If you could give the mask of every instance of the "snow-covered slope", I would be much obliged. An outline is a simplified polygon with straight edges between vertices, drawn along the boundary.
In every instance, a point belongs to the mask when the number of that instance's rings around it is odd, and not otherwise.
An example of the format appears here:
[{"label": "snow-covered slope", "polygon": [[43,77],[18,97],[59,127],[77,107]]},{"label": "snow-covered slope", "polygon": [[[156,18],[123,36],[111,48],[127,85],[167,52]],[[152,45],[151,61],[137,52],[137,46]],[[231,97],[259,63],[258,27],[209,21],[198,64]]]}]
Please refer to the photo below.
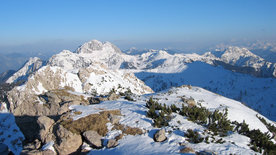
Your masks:
[{"label": "snow-covered slope", "polygon": [[[15,119],[13,115],[9,113],[0,113],[0,143],[7,145],[10,150],[13,154],[20,154],[20,153],[22,150],[22,144],[24,139],[24,135],[23,135],[18,127],[15,122]],[[4,148],[0,148],[2,149]],[[4,150],[0,150],[2,151]]]},{"label": "snow-covered slope", "polygon": [[217,57],[214,59],[214,63],[217,64],[225,66],[228,69],[239,72],[244,73],[252,74],[252,75],[260,77],[276,77],[276,64],[274,63],[268,62],[262,58],[254,54],[247,49],[245,48],[234,47],[230,46],[223,51],[212,52]]},{"label": "snow-covered slope", "polygon": [[186,69],[181,72],[177,73],[160,73],[144,72],[136,73],[136,76],[142,80],[155,91],[160,91],[169,88],[173,86],[179,86],[185,84],[189,84],[202,87],[227,97],[244,102],[245,104],[261,113],[272,120],[276,120],[275,110],[276,90],[276,82],[275,78],[258,78],[246,74],[236,73],[226,70],[222,67],[217,66],[217,67],[205,63],[199,62],[194,62],[186,65]]},{"label": "snow-covered slope", "polygon": [[32,57],[34,58],[31,58],[25,63],[21,69],[20,69],[9,78],[6,82],[7,83],[11,83],[16,82],[21,80],[25,81],[30,75],[31,74],[38,70],[39,68],[43,66],[43,62],[40,58],[36,57]]},{"label": "snow-covered slope", "polygon": [[[249,124],[249,129],[258,129],[264,132],[269,132],[265,125],[255,116],[257,115],[262,116],[241,103],[221,96],[198,87],[189,88],[184,86],[185,87],[173,88],[165,92],[154,94],[141,96],[135,98],[136,102],[130,102],[125,100],[107,101],[97,105],[81,106],[71,106],[72,110],[81,112],[80,116],[75,114],[74,119],[78,119],[88,115],[97,113],[101,111],[100,109],[111,110],[115,110],[120,109],[122,115],[119,123],[132,127],[136,127],[148,132],[142,135],[130,136],[132,135],[125,136],[119,141],[119,145],[115,148],[109,149],[105,147],[99,150],[95,149],[90,150],[90,154],[160,154],[179,154],[179,150],[184,147],[179,144],[185,144],[185,146],[193,149],[198,152],[206,150],[220,154],[259,154],[256,152],[252,151],[248,145],[250,141],[248,137],[241,135],[236,132],[230,133],[226,137],[222,137],[225,142],[221,144],[215,143],[206,143],[204,142],[196,144],[190,142],[184,136],[188,129],[191,129],[198,132],[203,135],[205,134],[206,128],[190,121],[187,118],[173,112],[173,117],[168,126],[164,127],[167,139],[163,142],[159,143],[153,141],[153,135],[158,129],[152,126],[153,120],[150,118],[146,117],[147,108],[145,107],[147,99],[148,101],[151,96],[160,103],[169,106],[175,103],[180,109],[183,102],[180,98],[184,96],[193,98],[204,107],[211,111],[218,110],[228,109],[228,118],[232,121],[236,121],[241,123],[244,121]],[[103,139],[107,140],[112,139],[119,135],[120,131],[116,130],[112,130],[113,124],[109,124],[109,131]],[[216,139],[221,137],[214,137]]]}]

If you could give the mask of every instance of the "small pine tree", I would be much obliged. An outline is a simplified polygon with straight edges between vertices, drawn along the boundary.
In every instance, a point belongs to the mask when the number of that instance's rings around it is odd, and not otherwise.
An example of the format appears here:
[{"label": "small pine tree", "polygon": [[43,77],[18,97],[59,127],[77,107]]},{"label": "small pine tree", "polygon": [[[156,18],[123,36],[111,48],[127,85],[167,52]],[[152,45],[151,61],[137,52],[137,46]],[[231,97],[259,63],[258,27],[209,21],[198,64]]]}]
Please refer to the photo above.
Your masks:
[{"label": "small pine tree", "polygon": [[194,143],[199,143],[203,141],[204,139],[204,137],[203,139],[197,131],[193,131],[192,129],[188,129],[187,132],[186,137],[190,138],[189,139],[188,141]]}]

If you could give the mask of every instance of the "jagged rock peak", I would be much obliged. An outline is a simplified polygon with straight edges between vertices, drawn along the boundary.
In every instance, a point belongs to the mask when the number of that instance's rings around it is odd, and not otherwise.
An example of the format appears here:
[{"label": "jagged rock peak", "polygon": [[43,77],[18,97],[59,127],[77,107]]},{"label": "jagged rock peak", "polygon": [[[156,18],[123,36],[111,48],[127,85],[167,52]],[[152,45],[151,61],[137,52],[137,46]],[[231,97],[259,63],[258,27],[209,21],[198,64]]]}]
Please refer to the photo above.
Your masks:
[{"label": "jagged rock peak", "polygon": [[122,53],[122,51],[117,47],[113,44],[109,42],[103,42],[96,40],[92,40],[90,41],[85,43],[79,47],[76,51],[76,53],[93,53],[97,51],[100,52],[98,51],[105,52],[109,52]]},{"label": "jagged rock peak", "polygon": [[21,68],[5,82],[7,83],[11,83],[21,80],[27,80],[28,76],[39,69],[40,68],[44,65],[44,63],[40,58],[36,57],[31,57],[23,66],[22,68]]}]

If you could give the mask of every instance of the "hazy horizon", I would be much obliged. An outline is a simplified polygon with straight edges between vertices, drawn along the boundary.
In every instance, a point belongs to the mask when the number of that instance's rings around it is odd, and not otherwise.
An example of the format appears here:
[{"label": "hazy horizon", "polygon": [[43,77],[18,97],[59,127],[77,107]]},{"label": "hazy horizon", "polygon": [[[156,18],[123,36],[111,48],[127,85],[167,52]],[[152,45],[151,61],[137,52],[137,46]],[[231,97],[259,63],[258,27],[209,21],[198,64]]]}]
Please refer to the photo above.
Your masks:
[{"label": "hazy horizon", "polygon": [[199,0],[193,1],[169,0],[158,1],[154,0],[150,1],[143,0],[130,2],[122,0],[116,1],[72,1],[68,0],[64,1],[37,1],[33,0],[23,1],[15,1],[3,1],[0,7],[1,26],[0,33],[0,53],[17,52],[58,52],[63,49],[68,49],[73,50],[83,43],[92,39],[96,39],[102,41],[110,41],[122,49],[127,49],[133,47],[142,48],[151,48],[156,49],[169,48],[195,51],[208,48],[226,42],[247,42],[259,40],[264,41],[276,40],[276,11],[273,6],[276,6],[276,1],[270,0],[265,1],[257,0],[239,0],[225,1],[213,0],[209,1]]}]

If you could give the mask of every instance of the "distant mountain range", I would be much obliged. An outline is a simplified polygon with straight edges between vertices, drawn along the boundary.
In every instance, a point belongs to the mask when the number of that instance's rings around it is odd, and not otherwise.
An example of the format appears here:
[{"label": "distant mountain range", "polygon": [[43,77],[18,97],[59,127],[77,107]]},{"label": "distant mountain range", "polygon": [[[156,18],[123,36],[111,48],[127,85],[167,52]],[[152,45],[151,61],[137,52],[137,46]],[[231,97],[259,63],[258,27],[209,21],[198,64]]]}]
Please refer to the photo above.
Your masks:
[{"label": "distant mountain range", "polygon": [[[65,121],[73,122],[81,118],[87,119],[89,115],[102,114],[106,110],[120,110],[122,114],[120,123],[127,125],[130,130],[135,127],[149,134],[155,130],[152,124],[163,123],[161,119],[170,119],[164,124],[166,131],[167,141],[163,144],[168,146],[170,150],[162,150],[167,153],[178,150],[179,143],[183,141],[181,134],[188,134],[187,123],[194,131],[198,131],[203,135],[211,136],[211,133],[205,133],[206,127],[210,125],[210,118],[200,123],[196,121],[192,123],[187,112],[178,112],[185,110],[181,103],[191,107],[205,108],[209,110],[208,114],[218,111],[229,114],[229,118],[239,131],[238,123],[247,122],[250,130],[259,129],[261,133],[274,134],[272,129],[264,121],[271,123],[276,120],[275,110],[276,88],[276,64],[268,61],[245,48],[230,46],[220,51],[207,52],[201,55],[195,54],[168,53],[164,50],[129,51],[123,52],[110,42],[103,42],[92,40],[82,45],[75,51],[64,50],[53,56],[46,62],[36,57],[30,59],[19,70],[14,73],[12,71],[1,74],[1,78],[5,81],[7,85],[20,82],[20,85],[5,93],[1,102],[1,111],[11,112],[17,117],[19,126],[28,141],[34,143],[35,139],[30,128],[23,123],[32,123],[42,121],[51,128],[50,122],[54,122],[57,130],[52,129],[48,131],[51,136],[44,139],[44,128],[42,124],[36,129],[31,129],[38,133],[39,142],[46,145],[51,151],[63,154],[68,154],[78,149],[83,142],[83,138],[62,128],[68,126]],[[213,142],[208,145],[193,145],[191,141],[186,141],[188,146],[198,150],[208,147],[223,154],[238,153],[242,152],[248,154],[256,153],[250,149],[249,139],[245,134],[228,132],[222,142],[215,135]],[[140,142],[130,137],[120,140],[121,146],[116,147],[115,151],[125,153],[126,149],[134,146],[147,147]],[[110,123],[105,139],[115,138],[114,134],[119,130],[125,132],[120,125],[114,132]],[[161,104],[153,108],[153,112],[149,114],[151,96]],[[147,145],[152,144],[153,135],[140,135],[140,138],[145,140]],[[176,106],[171,117],[165,112],[172,106]],[[111,114],[105,114],[104,117],[114,121],[116,117]],[[106,147],[97,153],[112,153]],[[76,144],[62,144],[62,142],[70,142],[77,139]],[[222,145],[217,149],[215,140]],[[144,154],[143,150],[135,150],[140,154]],[[68,136],[62,137],[65,131]],[[166,143],[172,140],[177,143]],[[82,122],[81,126],[90,122]],[[65,139],[71,136],[71,140]],[[18,149],[12,145],[11,148]],[[149,119],[149,115],[154,115]],[[39,119],[36,117],[44,117]]]},{"label": "distant mountain range", "polygon": [[[115,72],[129,72],[134,73],[137,77],[143,81],[155,91],[159,91],[167,89],[173,86],[179,86],[185,84],[191,84],[203,87],[228,97],[242,101],[252,108],[257,110],[269,118],[276,120],[276,116],[273,112],[274,109],[273,104],[276,95],[271,94],[276,92],[276,85],[275,81],[276,73],[276,64],[269,62],[262,58],[254,54],[247,49],[231,46],[222,51],[208,52],[202,55],[196,54],[170,54],[166,51],[162,50],[150,50],[128,54],[132,51],[124,53],[114,45],[108,42],[103,43],[97,40],[93,40],[82,45],[74,52],[66,50],[51,57],[46,64],[38,58],[32,58],[18,71],[8,78],[6,82],[10,83],[22,80],[27,80],[29,76],[36,73],[39,68],[49,68],[57,67],[67,73],[74,75],[79,76],[83,68],[88,68],[94,64],[98,64],[108,70],[118,70]],[[116,88],[118,86],[113,84],[104,90],[98,89],[99,85],[94,84],[88,88],[86,84],[90,85],[93,83],[82,80],[82,88],[77,89],[83,92],[100,91],[96,93],[108,93],[112,87]],[[85,71],[90,74],[94,71]],[[86,75],[88,79],[90,77]],[[123,85],[123,81],[120,85]]]}]

